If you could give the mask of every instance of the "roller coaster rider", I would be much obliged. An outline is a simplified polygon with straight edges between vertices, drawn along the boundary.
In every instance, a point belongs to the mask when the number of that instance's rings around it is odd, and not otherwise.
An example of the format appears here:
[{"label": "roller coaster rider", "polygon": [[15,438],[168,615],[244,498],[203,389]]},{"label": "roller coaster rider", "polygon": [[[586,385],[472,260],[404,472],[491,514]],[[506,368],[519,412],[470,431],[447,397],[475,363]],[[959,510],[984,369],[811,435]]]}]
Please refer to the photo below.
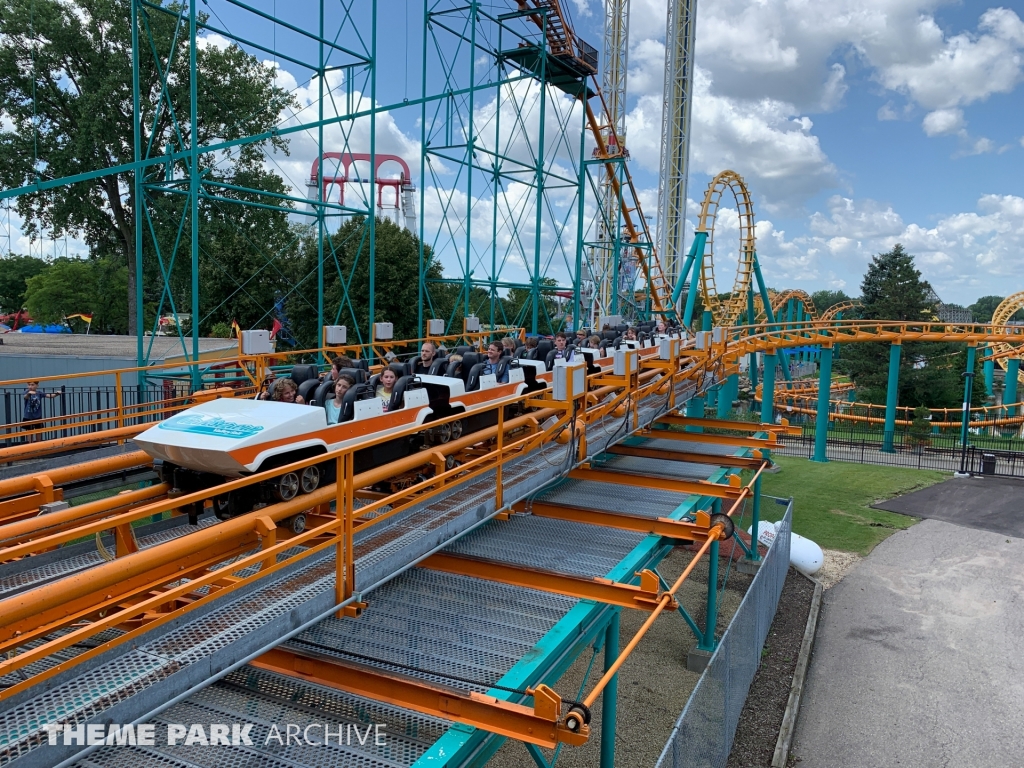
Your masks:
[{"label": "roller coaster rider", "polygon": [[489,344],[487,350],[487,358],[481,373],[486,374],[495,375],[497,383],[502,384],[507,383],[509,378],[508,366],[502,364],[503,348],[502,343],[494,341]]}]

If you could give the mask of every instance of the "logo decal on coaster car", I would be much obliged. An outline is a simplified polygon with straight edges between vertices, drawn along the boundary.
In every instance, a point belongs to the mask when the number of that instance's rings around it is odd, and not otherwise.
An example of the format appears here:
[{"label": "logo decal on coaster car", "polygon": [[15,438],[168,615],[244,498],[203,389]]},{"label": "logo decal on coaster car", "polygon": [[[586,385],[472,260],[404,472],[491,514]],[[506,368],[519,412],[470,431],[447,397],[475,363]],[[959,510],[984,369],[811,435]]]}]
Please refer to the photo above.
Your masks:
[{"label": "logo decal on coaster car", "polygon": [[241,439],[250,437],[263,430],[264,426],[242,424],[225,420],[217,416],[207,416],[194,414],[177,417],[163,422],[158,425],[160,429],[227,438],[232,439]]}]

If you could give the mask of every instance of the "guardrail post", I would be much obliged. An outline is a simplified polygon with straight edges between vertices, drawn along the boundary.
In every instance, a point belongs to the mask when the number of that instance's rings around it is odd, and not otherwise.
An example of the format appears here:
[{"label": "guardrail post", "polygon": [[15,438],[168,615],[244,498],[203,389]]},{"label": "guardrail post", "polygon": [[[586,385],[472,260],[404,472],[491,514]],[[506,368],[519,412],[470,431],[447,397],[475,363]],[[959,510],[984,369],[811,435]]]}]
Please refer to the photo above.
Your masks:
[{"label": "guardrail post", "polygon": [[[121,371],[115,373],[115,399],[117,414],[117,427],[122,429],[125,425],[124,414],[124,405],[122,384]],[[124,441],[118,441],[123,444]]]},{"label": "guardrail post", "polygon": [[496,491],[496,510],[501,510],[503,506],[503,463],[504,413],[505,407],[501,406],[498,410],[497,443]]},{"label": "guardrail post", "polygon": [[882,452],[894,453],[893,441],[895,429],[895,425],[898,396],[899,370],[901,354],[901,345],[899,341],[893,341],[890,347],[890,357],[888,375],[885,418]]},{"label": "guardrail post", "polygon": [[11,393],[5,390],[4,395],[5,425],[5,438],[4,445],[7,445],[14,433],[11,428],[12,421],[12,404]]},{"label": "guardrail post", "polygon": [[[618,676],[616,673],[610,680],[603,693],[602,710],[600,768],[615,768],[615,745],[617,718],[617,690]],[[614,609],[606,631],[604,655],[604,668],[605,672],[609,671],[619,655],[620,609]]]},{"label": "guardrail post", "polygon": [[815,450],[813,460],[817,462],[827,462],[827,444],[831,387],[832,357],[833,351],[831,347],[823,345],[821,349],[817,408],[815,428]]}]

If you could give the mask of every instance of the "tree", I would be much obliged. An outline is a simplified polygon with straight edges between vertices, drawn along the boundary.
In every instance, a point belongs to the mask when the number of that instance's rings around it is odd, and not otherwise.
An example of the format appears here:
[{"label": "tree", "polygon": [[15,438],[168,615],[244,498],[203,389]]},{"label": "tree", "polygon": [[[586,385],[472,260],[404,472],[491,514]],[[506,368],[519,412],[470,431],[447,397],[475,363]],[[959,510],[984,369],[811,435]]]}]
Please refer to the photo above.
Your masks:
[{"label": "tree", "polygon": [[[515,324],[532,330],[534,297],[533,290],[529,288],[511,288],[503,302],[505,315],[509,324]],[[540,279],[540,305],[538,309],[538,326],[535,330],[539,333],[546,334],[554,333],[558,328],[552,323],[558,311],[557,302],[554,295],[558,283],[554,278],[545,277]]]},{"label": "tree", "polygon": [[11,255],[4,257],[0,257],[0,311],[6,314],[17,312],[25,307],[26,281],[31,278],[45,271],[49,265],[44,261],[33,256]]},{"label": "tree", "polygon": [[[0,0],[0,100],[11,129],[0,132],[0,187],[13,188],[133,162],[131,0]],[[273,127],[292,98],[274,84],[274,70],[235,46],[206,45],[198,49],[197,136],[188,136],[189,124],[175,124],[168,102],[179,119],[190,114],[189,41],[175,16],[149,10],[140,24],[141,146],[187,148],[193,140],[200,145],[263,133]],[[127,330],[135,333],[135,217],[137,208],[132,174],[117,173],[43,191],[26,192],[15,200],[30,236],[45,230],[53,236],[82,235],[96,255],[114,254],[127,269]],[[234,154],[204,155],[201,163],[207,181],[231,181],[239,171],[262,166],[264,146],[286,150],[286,141],[278,136],[264,143],[243,144]],[[158,180],[166,169],[154,166],[146,180]],[[166,94],[160,83],[169,60]],[[154,59],[150,51],[159,51],[163,61]]]},{"label": "tree", "polygon": [[913,256],[905,252],[901,244],[896,244],[891,251],[874,257],[862,281],[861,315],[865,320],[926,321],[932,316],[934,305],[929,299],[930,285],[921,279],[921,273],[915,268]]},{"label": "tree", "polygon": [[[968,309],[972,312],[974,322],[979,323],[990,323],[996,309],[1003,301],[1004,297],[991,295],[981,297],[973,304],[969,305]],[[1024,321],[1024,310],[1019,310],[1009,319],[1017,321]]]},{"label": "tree", "polygon": [[927,407],[919,406],[913,411],[913,418],[908,436],[910,444],[916,446],[924,446],[930,444],[930,437],[931,425],[930,418],[931,412]]},{"label": "tree", "polygon": [[[934,312],[930,287],[915,267],[913,258],[898,243],[892,250],[874,257],[862,281],[862,304],[859,315],[864,319],[921,322],[929,320]],[[960,374],[963,370],[959,355],[967,349],[961,344],[904,343],[901,350],[898,396],[898,404],[906,406],[955,407],[962,401],[963,386]],[[843,344],[843,355],[836,367],[850,375],[856,385],[858,398],[864,402],[886,403],[890,350],[889,343]]]},{"label": "tree", "polygon": [[811,298],[817,311],[823,313],[834,306],[850,301],[851,297],[841,290],[819,290],[811,294]]},{"label": "tree", "polygon": [[[200,295],[200,333],[209,333],[215,323],[236,320],[242,328],[269,328],[273,319],[275,302],[278,296],[287,296],[294,291],[300,277],[299,241],[304,228],[290,226],[283,212],[225,201],[240,198],[252,201],[254,195],[231,191],[218,198],[207,198],[202,201],[201,215],[205,226],[200,249],[199,274],[202,289]],[[284,193],[285,189],[280,179],[259,169],[238,173],[235,181],[239,185]],[[298,296],[315,310],[316,302],[315,290],[310,292],[308,283]],[[190,273],[178,277],[183,282],[191,281]],[[182,284],[179,295],[188,295],[189,290]]]},{"label": "tree", "polygon": [[[368,341],[370,294],[369,231],[364,218],[358,216],[348,219],[337,232],[324,239],[324,323],[347,325],[349,343],[355,343],[361,333],[363,341]],[[416,338],[418,321],[419,241],[415,235],[389,220],[377,218],[375,228],[375,277],[374,322],[392,322],[395,339]],[[316,302],[307,300],[307,295],[315,297],[318,252],[316,235],[311,235],[301,242],[299,260],[301,267],[300,288],[289,297],[285,304],[300,346],[306,348],[314,347],[317,336],[317,319]],[[425,271],[428,278],[440,278],[441,268],[428,246],[425,250]]]},{"label": "tree", "polygon": [[128,325],[127,306],[123,299],[127,284],[127,267],[109,258],[74,259],[64,258],[55,260],[47,270],[29,279],[27,288],[26,305],[34,320],[44,323],[60,322],[66,314],[89,313],[93,314],[92,328],[102,332],[125,333]]}]

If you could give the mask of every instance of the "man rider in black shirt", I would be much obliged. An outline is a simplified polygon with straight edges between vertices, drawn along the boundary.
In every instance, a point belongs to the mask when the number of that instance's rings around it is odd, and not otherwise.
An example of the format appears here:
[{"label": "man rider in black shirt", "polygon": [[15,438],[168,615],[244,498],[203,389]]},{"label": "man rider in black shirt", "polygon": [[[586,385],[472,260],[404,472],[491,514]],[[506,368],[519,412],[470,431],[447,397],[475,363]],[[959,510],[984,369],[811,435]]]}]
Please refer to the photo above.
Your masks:
[{"label": "man rider in black shirt", "polygon": [[413,375],[427,375],[432,365],[437,358],[437,349],[433,342],[429,341],[425,341],[422,345],[420,355],[414,362],[412,372]]}]

